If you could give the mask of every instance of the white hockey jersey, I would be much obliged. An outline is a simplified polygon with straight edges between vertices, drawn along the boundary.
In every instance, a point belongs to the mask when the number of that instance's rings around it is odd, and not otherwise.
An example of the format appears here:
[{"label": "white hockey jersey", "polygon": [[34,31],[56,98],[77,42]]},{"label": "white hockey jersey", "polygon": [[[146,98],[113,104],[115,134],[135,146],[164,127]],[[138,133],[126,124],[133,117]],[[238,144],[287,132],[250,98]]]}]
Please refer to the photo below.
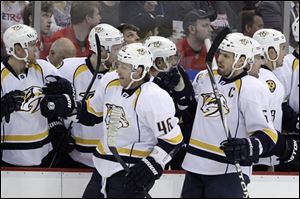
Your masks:
[{"label": "white hockey jersey", "polygon": [[[82,124],[78,123],[73,123],[71,131],[72,135],[75,140],[75,149],[69,154],[75,161],[80,162],[91,167],[94,167],[92,157],[96,147],[99,141],[99,137],[103,134],[103,125],[102,123],[91,126],[86,126]],[[63,64],[59,70],[62,76],[69,80],[73,85],[75,89],[76,95],[76,100],[81,101],[93,77],[94,70],[88,58],[84,57],[79,58],[72,58],[64,59]],[[99,86],[100,80],[105,73],[99,73],[96,78],[86,99],[88,99],[94,96],[96,90]]]},{"label": "white hockey jersey", "polygon": [[43,60],[37,60],[37,64],[32,64],[27,67],[26,72],[17,76],[13,71],[6,58],[1,64],[1,97],[13,90],[20,90],[26,92],[25,100],[21,107],[21,110],[17,112],[13,112],[10,116],[10,122],[8,123],[2,121],[1,124],[2,127],[1,132],[1,144],[4,149],[2,157],[3,161],[14,165],[27,166],[40,165],[42,160],[52,149],[48,135],[48,120],[40,114],[40,102],[43,96],[42,89],[45,85],[45,77],[48,75],[59,75],[58,70],[51,64]]},{"label": "white hockey jersey", "polygon": [[[271,119],[273,123],[275,130],[276,130],[281,133],[282,131],[282,118],[283,114],[282,109],[282,104],[284,101],[284,87],[272,71],[271,71],[264,66],[263,65],[259,72],[259,78],[258,78],[262,83],[266,85],[269,90],[270,107]],[[267,165],[269,166],[273,166],[279,164],[279,161],[277,161],[278,157],[274,156],[270,156],[272,157],[264,158],[260,158],[258,165],[259,164]]]},{"label": "white hockey jersey", "polygon": [[108,131],[111,109],[115,107],[122,111],[122,115],[118,129],[118,134],[114,136],[116,143],[117,150],[124,161],[132,166],[143,157],[152,156],[159,163],[163,166],[172,159],[169,154],[173,149],[173,147],[181,143],[183,139],[180,128],[178,125],[178,119],[174,117],[175,113],[174,103],[168,93],[160,88],[152,82],[147,82],[131,92],[125,92],[119,81],[117,73],[115,71],[106,74],[101,81],[100,85],[101,89],[97,89],[95,96],[87,102],[87,110],[91,113],[100,117],[103,112],[104,136],[100,136],[100,142],[94,157],[94,164],[101,176],[105,177],[109,177],[115,173],[123,169],[121,165],[114,158],[108,147]]},{"label": "white hockey jersey", "polygon": [[[186,155],[182,166],[186,170],[195,173],[207,175],[217,175],[236,172],[235,165],[229,164],[223,151],[219,148],[222,141],[227,139],[218,110],[218,108],[209,78],[207,72],[202,72],[194,82],[195,93],[198,95],[198,104],[192,132]],[[224,80],[214,71],[216,80],[221,96],[221,101],[224,114],[226,115],[228,127],[231,133],[232,137],[242,138],[246,138],[254,132],[259,131],[264,132],[274,144],[277,142],[277,135],[272,124],[267,122],[266,117],[270,119],[270,115],[268,102],[265,98],[265,93],[269,93],[267,89],[259,80],[244,73],[243,73],[233,80],[229,81]],[[251,172],[251,166],[242,166],[243,173],[249,176]]]},{"label": "white hockey jersey", "polygon": [[296,113],[299,113],[299,54],[295,51],[291,54],[286,55],[284,59],[283,66],[278,68],[273,71],[277,77],[283,85],[285,90],[285,98],[288,102],[288,103],[293,109]]}]

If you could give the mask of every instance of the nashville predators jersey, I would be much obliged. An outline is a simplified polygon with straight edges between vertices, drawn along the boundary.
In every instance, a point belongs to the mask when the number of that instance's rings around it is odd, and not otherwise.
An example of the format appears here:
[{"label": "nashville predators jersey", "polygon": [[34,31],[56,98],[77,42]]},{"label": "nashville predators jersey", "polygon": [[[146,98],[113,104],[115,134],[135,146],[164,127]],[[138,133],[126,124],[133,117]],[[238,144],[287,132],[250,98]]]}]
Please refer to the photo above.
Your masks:
[{"label": "nashville predators jersey", "polygon": [[293,109],[296,113],[299,113],[299,54],[295,51],[291,54],[286,55],[284,59],[283,66],[276,69],[274,72],[277,77],[283,85],[285,90],[285,98],[288,102],[288,103]]},{"label": "nashville predators jersey", "polygon": [[29,64],[25,72],[19,75],[17,75],[9,64],[6,58],[1,64],[1,97],[13,90],[20,90],[25,92],[25,98],[20,111],[11,113],[9,123],[2,121],[1,124],[2,127],[1,132],[1,146],[3,150],[2,160],[10,164],[24,166],[29,166],[40,165],[42,160],[52,149],[48,135],[48,120],[42,116],[40,110],[40,102],[43,98],[42,89],[45,85],[45,77],[48,75],[57,75],[59,74],[56,68],[49,63],[43,60],[37,60],[37,64]]},{"label": "nashville predators jersey", "polygon": [[[97,116],[103,115],[104,135],[100,137],[100,141],[94,156],[94,160],[95,166],[102,177],[109,177],[115,173],[123,169],[121,165],[116,161],[109,149],[108,144],[108,138],[115,140],[117,151],[125,162],[130,166],[132,166],[143,157],[152,156],[157,162],[163,166],[170,161],[174,147],[178,146],[183,140],[180,128],[178,125],[178,120],[175,116],[175,107],[171,97],[167,93],[151,81],[144,83],[139,87],[133,90],[129,90],[125,91],[121,85],[116,72],[110,72],[103,77],[101,85],[103,89],[98,89],[94,97],[87,101],[87,108],[89,112]],[[112,109],[117,109],[121,114],[120,120],[117,127],[118,131],[116,135],[111,135],[109,129]]]},{"label": "nashville predators jersey", "polygon": [[[103,134],[103,130],[102,123],[91,126],[86,126],[76,122],[72,123],[72,127],[71,131],[72,135],[75,140],[75,149],[69,154],[74,160],[82,163],[91,167],[94,167],[92,156],[99,141],[99,137]],[[59,70],[62,76],[69,80],[73,85],[75,89],[76,96],[76,100],[78,101],[82,100],[93,77],[94,70],[90,61],[89,58],[83,57],[78,58],[69,58],[64,60],[63,64]],[[97,76],[92,86],[90,91],[87,95],[87,99],[88,99],[94,96],[96,90],[99,86],[100,80],[106,71],[97,74]]]},{"label": "nashville predators jersey", "polygon": [[[194,82],[194,87],[198,96],[198,103],[193,128],[186,155],[182,165],[185,170],[195,173],[206,175],[217,175],[236,172],[235,165],[229,164],[223,151],[219,148],[221,142],[227,139],[218,110],[217,103],[213,92],[211,83],[207,72],[202,72]],[[268,102],[265,98],[265,94],[270,91],[257,79],[246,74],[245,72],[231,80],[227,80],[218,75],[216,70],[214,72],[220,95],[220,99],[225,117],[227,121],[228,128],[233,138],[247,138],[253,133],[258,131],[264,133],[273,146],[277,141],[277,135],[271,122]],[[242,172],[250,176],[251,170],[251,166],[242,166]]]},{"label": "nashville predators jersey", "polygon": [[[278,132],[282,132],[282,115],[283,117],[282,108],[282,104],[284,101],[284,90],[283,86],[273,72],[269,70],[266,66],[262,66],[259,73],[259,79],[262,83],[266,85],[269,91],[269,99],[271,117],[274,127]],[[265,158],[260,158],[258,164],[268,165],[269,166],[273,166],[279,164],[278,157],[274,156],[269,157]]]}]

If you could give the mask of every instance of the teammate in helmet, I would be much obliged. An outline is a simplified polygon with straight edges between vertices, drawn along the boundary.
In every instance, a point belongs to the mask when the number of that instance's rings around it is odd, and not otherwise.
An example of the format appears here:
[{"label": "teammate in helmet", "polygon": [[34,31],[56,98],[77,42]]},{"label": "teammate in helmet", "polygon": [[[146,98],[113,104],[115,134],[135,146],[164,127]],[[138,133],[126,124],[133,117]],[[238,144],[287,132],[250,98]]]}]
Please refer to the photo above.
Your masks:
[{"label": "teammate in helmet", "polygon": [[[283,66],[278,68],[274,70],[275,75],[276,75],[283,85],[285,90],[285,102],[282,106],[283,112],[283,118],[282,125],[283,131],[287,139],[292,139],[297,140],[297,144],[299,145],[299,16],[292,25],[292,29],[295,41],[298,42],[298,46],[294,49],[293,53],[289,54],[284,57]],[[281,171],[299,171],[299,159],[295,158],[295,161],[290,161],[289,163],[281,164],[275,167],[276,170]]]},{"label": "teammate in helmet", "polygon": [[[207,71],[202,71],[196,78],[193,84],[198,97],[198,105],[191,136],[184,161],[182,166],[187,172],[184,183],[181,197],[243,197],[243,190],[234,163],[239,161],[246,184],[250,182],[251,169],[251,165],[259,160],[259,156],[263,155],[271,150],[277,142],[277,134],[273,126],[269,121],[270,117],[269,105],[264,95],[268,92],[267,88],[263,86],[259,80],[248,75],[245,69],[252,60],[252,51],[253,49],[251,39],[239,33],[231,33],[223,40],[219,47],[219,55],[217,61],[218,69],[213,71],[219,91],[219,97],[225,119],[221,119],[218,109],[217,103]],[[231,138],[226,134],[224,128],[226,128],[231,134]],[[228,124],[223,127],[222,122]]]},{"label": "teammate in helmet", "polygon": [[[77,115],[79,122],[88,125],[93,125],[103,118],[104,131],[97,146],[93,159],[96,168],[100,175],[104,178],[102,192],[108,197],[144,197],[144,190],[150,191],[155,181],[161,177],[164,166],[171,160],[173,154],[177,147],[181,145],[183,139],[180,128],[177,124],[179,119],[175,117],[175,109],[174,104],[170,96],[166,92],[150,81],[149,71],[153,63],[152,52],[140,43],[133,43],[122,47],[118,53],[116,65],[117,70],[106,74],[101,80],[94,96],[90,99],[81,103],[70,98],[69,107],[64,103],[59,100],[48,98],[42,111],[44,115],[51,115],[56,114],[60,116],[65,116],[74,111],[76,103],[77,105]],[[126,173],[122,166],[116,160],[109,148],[110,144],[115,142],[115,146],[121,157],[130,168],[130,172]],[[55,107],[66,107],[65,112],[55,109],[49,108],[48,104],[55,104]]]},{"label": "teammate in helmet", "polygon": [[[189,139],[192,125],[193,119],[191,112],[196,110],[196,103],[193,88],[188,76],[184,70],[179,64],[180,56],[177,51],[176,45],[170,40],[166,38],[158,36],[151,36],[144,41],[143,45],[149,48],[153,55],[153,67],[149,70],[153,78],[153,82],[169,93],[173,100],[175,105],[176,111],[176,115],[180,120],[179,124],[183,134],[186,145]],[[183,147],[174,157],[170,163],[171,164],[166,166],[174,170],[182,170],[181,166],[185,153],[185,147]]]},{"label": "teammate in helmet", "polygon": [[47,156],[52,149],[50,141],[52,138],[53,128],[49,129],[48,122],[46,118],[41,115],[40,106],[40,102],[43,98],[42,89],[45,85],[45,76],[50,75],[59,75],[57,69],[49,63],[40,59],[36,59],[36,45],[38,37],[36,30],[26,25],[18,24],[8,28],[3,35],[3,39],[8,55],[1,64],[1,151],[2,157],[1,162],[1,166],[39,166],[48,166]]}]

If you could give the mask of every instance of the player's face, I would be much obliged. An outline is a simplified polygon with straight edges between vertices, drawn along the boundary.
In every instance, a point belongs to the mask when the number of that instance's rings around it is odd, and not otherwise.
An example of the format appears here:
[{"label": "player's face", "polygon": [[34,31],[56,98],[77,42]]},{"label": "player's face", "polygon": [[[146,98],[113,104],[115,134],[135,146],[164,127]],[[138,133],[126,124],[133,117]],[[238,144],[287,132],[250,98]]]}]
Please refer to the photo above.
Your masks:
[{"label": "player's face", "polygon": [[286,47],[286,43],[282,43],[284,44],[280,44],[280,49],[279,56],[276,62],[277,62],[277,66],[281,66],[283,65],[283,61],[285,56],[287,52],[285,51],[287,51]]},{"label": "player's face", "polygon": [[90,25],[90,27],[94,27],[99,24],[102,18],[101,17],[99,9],[95,8],[94,7],[94,12],[92,17],[87,16],[89,17],[87,17],[88,22]]},{"label": "player's face", "polygon": [[251,69],[248,73],[250,73],[248,74],[257,78],[259,77],[259,71],[261,67],[262,63],[261,56],[259,55],[255,55],[254,60],[254,61],[253,65]]},{"label": "player's face", "polygon": [[122,87],[126,88],[129,84],[131,81],[131,77],[130,77],[132,72],[132,68],[131,64],[124,63],[119,61],[117,61],[115,67],[116,65],[116,70],[119,76],[119,79]]},{"label": "player's face", "polygon": [[232,66],[234,62],[234,54],[230,52],[226,52],[226,51],[221,50],[220,49],[219,54],[217,61],[218,69],[218,74],[222,76],[229,76],[232,71]]},{"label": "player's face", "polygon": [[127,44],[139,42],[140,38],[137,33],[136,31],[130,30],[125,30],[124,33],[124,39]]}]

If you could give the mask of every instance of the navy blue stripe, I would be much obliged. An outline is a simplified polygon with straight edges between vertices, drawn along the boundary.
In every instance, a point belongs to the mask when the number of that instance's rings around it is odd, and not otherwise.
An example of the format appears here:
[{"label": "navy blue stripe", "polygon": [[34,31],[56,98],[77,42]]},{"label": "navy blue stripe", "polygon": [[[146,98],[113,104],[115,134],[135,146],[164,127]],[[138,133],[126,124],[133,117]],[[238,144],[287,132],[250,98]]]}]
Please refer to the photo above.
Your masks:
[{"label": "navy blue stripe", "polygon": [[85,153],[93,153],[95,151],[96,147],[96,146],[91,147],[83,146],[75,144],[75,149],[80,152]]},{"label": "navy blue stripe", "polygon": [[[232,162],[228,161],[226,157],[222,156],[212,153],[196,148],[189,145],[187,148],[187,152],[194,155],[205,158],[219,162],[226,164],[229,164],[234,165],[234,162]],[[242,161],[240,162],[239,162],[241,166],[250,166],[251,164],[250,162],[246,161]]]},{"label": "navy blue stripe", "polygon": [[43,140],[37,142],[27,143],[1,143],[1,148],[4,150],[24,150],[37,149],[42,147],[50,142],[50,140],[49,136]]},{"label": "navy blue stripe", "polygon": [[158,142],[157,146],[161,148],[167,153],[169,154],[177,145],[174,145],[164,141],[164,140],[158,138]]}]

